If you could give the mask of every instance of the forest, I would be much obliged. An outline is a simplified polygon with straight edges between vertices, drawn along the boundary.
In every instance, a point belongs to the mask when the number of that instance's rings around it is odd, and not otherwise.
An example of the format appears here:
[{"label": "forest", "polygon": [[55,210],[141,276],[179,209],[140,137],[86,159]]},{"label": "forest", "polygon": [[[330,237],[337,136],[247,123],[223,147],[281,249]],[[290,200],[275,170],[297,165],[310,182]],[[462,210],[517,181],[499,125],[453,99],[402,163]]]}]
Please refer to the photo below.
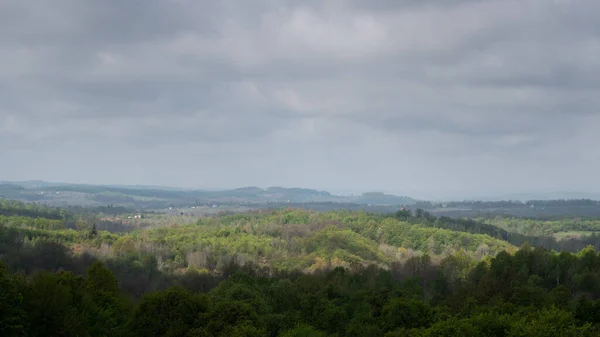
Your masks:
[{"label": "forest", "polygon": [[[127,208],[101,207],[67,209],[0,199],[0,336],[565,336],[596,336],[600,334],[600,257],[595,232],[600,222],[592,219],[549,220],[502,217],[470,219],[435,216],[422,209],[401,209],[391,214],[348,210],[320,212],[292,208],[221,214],[197,218],[148,212],[137,218]],[[555,235],[575,231],[581,234],[575,238]]]}]

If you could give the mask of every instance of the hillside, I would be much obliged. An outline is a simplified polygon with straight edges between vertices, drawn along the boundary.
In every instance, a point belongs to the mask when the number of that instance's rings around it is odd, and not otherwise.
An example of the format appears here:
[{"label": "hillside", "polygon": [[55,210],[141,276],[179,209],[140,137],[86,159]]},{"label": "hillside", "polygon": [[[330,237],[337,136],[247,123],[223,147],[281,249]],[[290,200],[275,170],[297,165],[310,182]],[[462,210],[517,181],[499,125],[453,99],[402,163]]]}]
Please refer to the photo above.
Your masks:
[{"label": "hillside", "polygon": [[[589,245],[600,249],[600,238],[594,231],[600,229],[596,221],[564,221],[558,222],[511,219],[479,220],[438,217],[419,209],[413,212],[406,209],[387,214],[382,214],[343,210],[320,212],[299,209],[259,210],[242,213],[223,213],[198,218],[192,215],[149,213],[134,216],[133,210],[121,207],[72,208],[63,209],[35,204],[0,200],[0,228],[4,231],[12,231],[23,238],[24,242],[34,243],[38,238],[56,240],[80,252],[85,251],[93,255],[101,254],[105,258],[129,256],[130,259],[139,260],[148,256],[157,259],[156,267],[167,272],[195,269],[217,271],[231,262],[241,264],[251,263],[277,270],[310,272],[320,268],[340,266],[348,268],[357,263],[364,265],[374,264],[386,268],[415,256],[427,255],[436,260],[461,251],[478,260],[505,250],[512,251],[524,244],[561,251],[578,251]],[[576,237],[559,236],[576,230],[580,234]]]},{"label": "hillside", "polygon": [[[114,221],[91,218],[53,209],[16,203],[10,204],[4,202],[0,210],[8,215],[0,216],[0,224],[3,231],[12,230],[25,236],[25,242],[35,242],[38,238],[55,239],[69,246],[95,254],[100,250],[103,257],[118,257],[129,256],[134,259],[143,259],[145,255],[158,259],[157,268],[172,271],[186,269],[218,270],[231,262],[242,264],[251,263],[279,270],[310,272],[321,268],[338,266],[349,267],[354,264],[368,265],[374,264],[388,269],[393,263],[426,254],[435,258],[449,255],[461,250],[477,259],[508,249],[515,250],[514,246],[505,241],[485,235],[424,226],[380,215],[351,211],[317,212],[294,209],[271,211],[258,211],[242,214],[222,215],[198,219],[195,223],[186,223],[183,217],[171,217],[159,214],[146,215],[143,220]],[[112,228],[118,230],[111,233],[102,228]],[[58,220],[54,218],[57,214],[63,214]],[[20,205],[24,207],[22,211],[16,211]]]},{"label": "hillside", "polygon": [[[220,215],[191,221],[190,217],[161,214],[145,214],[140,219],[124,216],[109,207],[83,212],[3,200],[0,206],[0,330],[3,336],[254,336],[258,337],[331,336],[482,336],[597,336],[600,330],[600,300],[596,299],[600,285],[600,258],[591,246],[576,253],[557,253],[524,245],[519,249],[505,241],[477,232],[504,233],[497,227],[472,220],[437,218],[423,211],[413,214],[405,209],[388,215],[349,211],[319,212],[291,209]],[[100,219],[107,228],[119,227],[121,231],[109,232],[95,226]]]},{"label": "hillside", "polygon": [[268,187],[270,188],[248,187],[229,190],[213,191],[150,187],[134,187],[72,184],[57,184],[41,182],[2,182],[0,186],[0,197],[17,200],[32,201],[60,206],[73,205],[99,206],[108,204],[112,204],[142,209],[162,209],[170,207],[180,207],[204,205],[234,205],[247,204],[255,208],[264,208],[266,204],[311,203],[331,203],[365,205],[383,205],[398,206],[415,204],[416,200],[406,197],[395,196],[382,193],[367,193],[355,196],[341,196],[333,195],[328,192],[301,188]]},{"label": "hillside", "polygon": [[586,218],[600,218],[600,202],[595,200],[585,199],[550,199],[540,200],[532,199],[525,201],[506,200],[502,201],[455,201],[443,203],[424,202],[420,202],[415,206],[425,209],[438,216],[462,217],[477,218],[475,217],[493,218],[497,216],[509,217],[530,218],[559,220],[579,217]]}]

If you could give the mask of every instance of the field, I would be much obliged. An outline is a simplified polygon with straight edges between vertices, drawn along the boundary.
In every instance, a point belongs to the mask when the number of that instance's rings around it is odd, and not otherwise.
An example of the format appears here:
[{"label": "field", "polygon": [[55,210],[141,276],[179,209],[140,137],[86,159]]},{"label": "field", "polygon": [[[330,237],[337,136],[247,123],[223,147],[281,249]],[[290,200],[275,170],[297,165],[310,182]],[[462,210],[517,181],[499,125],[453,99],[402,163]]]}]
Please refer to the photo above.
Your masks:
[{"label": "field", "polygon": [[553,234],[553,235],[557,240],[574,239],[580,239],[585,236],[588,236],[594,234],[598,235],[600,232],[594,231],[566,231],[564,232],[558,232]]}]

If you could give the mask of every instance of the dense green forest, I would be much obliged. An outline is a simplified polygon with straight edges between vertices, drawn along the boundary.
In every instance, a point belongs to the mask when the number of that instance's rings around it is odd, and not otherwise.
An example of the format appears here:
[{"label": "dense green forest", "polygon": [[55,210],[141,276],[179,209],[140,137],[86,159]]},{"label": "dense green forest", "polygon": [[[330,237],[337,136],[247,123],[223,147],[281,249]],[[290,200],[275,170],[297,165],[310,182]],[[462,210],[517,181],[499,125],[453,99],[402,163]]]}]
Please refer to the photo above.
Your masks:
[{"label": "dense green forest", "polygon": [[479,217],[492,218],[497,216],[553,220],[562,220],[575,218],[600,219],[600,202],[588,199],[558,199],[556,200],[533,200],[523,201],[515,200],[493,201],[457,201],[442,203],[437,203],[425,201],[416,202],[415,208],[420,208],[428,210],[440,216],[464,217],[475,218]]},{"label": "dense green forest", "polygon": [[590,234],[594,232],[600,232],[600,220],[582,219],[577,217],[568,219],[553,220],[526,219],[510,217],[495,217],[493,218],[480,220],[492,225],[513,232],[531,236],[552,236],[559,233],[574,231],[589,232]]},{"label": "dense green forest", "polygon": [[148,213],[139,216],[120,206],[61,208],[4,200],[0,204],[0,336],[597,336],[600,332],[600,257],[595,234],[560,239],[554,234],[578,231],[591,234],[597,229],[595,220],[538,220],[498,217],[473,220],[435,216],[424,210],[402,209],[394,213],[372,213],[344,210],[319,212],[296,209],[265,210],[197,218],[188,216]]},{"label": "dense green forest", "polygon": [[0,335],[5,336],[571,336],[597,336],[600,332],[600,302],[597,298],[599,290],[600,257],[591,247],[577,253],[555,253],[539,248],[523,247],[513,255],[503,252],[486,261],[476,262],[461,253],[449,256],[435,266],[427,256],[411,258],[400,266],[387,270],[373,266],[350,269],[336,268],[307,274],[295,273],[271,273],[263,269],[249,266],[242,268],[232,266],[219,276],[188,275],[165,285],[164,289],[144,293],[139,299],[123,289],[118,277],[101,263],[90,261],[87,270],[76,272],[64,270],[56,272],[40,271],[29,274],[13,273],[0,263]]},{"label": "dense green forest", "polygon": [[[590,220],[550,221],[504,218],[478,220],[432,216],[428,211],[403,209],[391,214],[381,214],[344,210],[319,212],[296,209],[264,210],[240,214],[227,214],[198,218],[160,214],[145,214],[143,219],[133,219],[120,213],[128,210],[113,206],[68,210],[10,201],[1,201],[0,218],[0,228],[6,233],[11,232],[24,246],[33,245],[39,240],[50,240],[64,244],[77,253],[84,252],[105,258],[123,258],[139,261],[149,258],[155,259],[158,269],[173,272],[195,269],[211,273],[217,272],[230,261],[243,265],[249,263],[284,271],[298,270],[307,272],[326,266],[347,268],[353,264],[372,264],[388,268],[394,263],[405,261],[411,257],[426,254],[436,261],[460,251],[477,260],[505,251],[514,252],[518,246],[525,244],[560,251],[576,252],[590,245],[596,249],[600,248],[600,238],[593,232],[597,221]],[[552,235],[559,231],[576,230],[588,230],[589,235],[581,235],[576,238],[558,238]],[[531,232],[532,226],[541,230]]]},{"label": "dense green forest", "polygon": [[[497,216],[490,218],[471,219],[467,218],[453,218],[445,216],[437,217],[428,212],[418,208],[413,212],[406,209],[390,215],[397,219],[428,227],[449,229],[455,231],[483,234],[506,241],[514,245],[519,246],[526,242],[532,245],[560,251],[579,251],[589,244],[600,249],[600,237],[596,233],[600,227],[600,220],[583,220],[577,217],[571,219],[555,220],[528,219]],[[574,235],[562,235],[570,233]]]},{"label": "dense green forest", "polygon": [[299,270],[307,272],[326,266],[339,266],[348,267],[354,263],[388,267],[394,262],[406,260],[413,256],[430,254],[435,260],[463,249],[469,256],[478,259],[503,251],[516,249],[508,242],[488,235],[412,224],[405,219],[399,219],[393,216],[347,211],[320,212],[286,209],[287,210],[260,211],[244,214],[226,214],[214,217],[201,218],[192,223],[167,224],[169,217],[164,215],[147,215],[144,220],[145,228],[141,223],[130,226],[129,231],[106,231],[102,227],[118,229],[116,225],[101,224],[102,217],[90,218],[73,213],[63,212],[65,217],[76,223],[74,227],[61,220],[15,216],[0,217],[0,223],[6,231],[12,231],[24,245],[33,245],[39,240],[53,240],[62,243],[79,252],[87,252],[95,256],[127,258],[140,261],[148,257],[155,258],[159,269],[173,272],[190,269],[196,269],[213,273],[231,261],[241,264],[251,263],[283,271]]}]

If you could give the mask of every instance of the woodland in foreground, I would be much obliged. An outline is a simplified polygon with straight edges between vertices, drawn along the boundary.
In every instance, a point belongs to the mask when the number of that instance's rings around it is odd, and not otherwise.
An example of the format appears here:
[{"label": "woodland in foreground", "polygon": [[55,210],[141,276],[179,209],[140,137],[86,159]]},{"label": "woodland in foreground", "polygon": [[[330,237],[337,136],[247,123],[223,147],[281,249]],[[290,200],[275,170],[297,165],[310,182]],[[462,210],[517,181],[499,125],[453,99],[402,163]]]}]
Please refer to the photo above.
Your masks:
[{"label": "woodland in foreground", "polygon": [[432,266],[426,258],[411,260],[395,271],[371,267],[355,270],[347,270],[339,267],[329,271],[318,271],[310,275],[298,273],[266,275],[250,266],[242,269],[232,266],[219,276],[185,275],[164,290],[147,293],[137,300],[119,288],[117,279],[111,271],[99,262],[93,262],[82,277],[68,271],[50,272],[36,272],[30,275],[10,273],[3,264],[0,268],[0,335],[5,336],[574,336],[597,336],[600,332],[600,302],[597,298],[600,257],[590,248],[576,254],[566,253],[556,254],[540,249],[523,248],[513,255],[503,252],[486,262],[475,263],[462,256],[448,257],[440,266]]},{"label": "woodland in foreground", "polygon": [[[524,226],[515,225],[519,219],[476,220],[437,218],[425,212],[402,210],[390,215],[343,211],[320,213],[296,210],[265,211],[205,218],[179,225],[166,225],[173,220],[155,214],[142,221],[119,221],[102,216],[1,200],[0,215],[0,336],[596,336],[600,334],[600,258],[595,235],[562,241],[551,235],[567,230],[596,230],[598,222],[592,219],[565,221],[561,227],[552,221],[523,220]],[[543,231],[532,233],[532,223]]]}]

